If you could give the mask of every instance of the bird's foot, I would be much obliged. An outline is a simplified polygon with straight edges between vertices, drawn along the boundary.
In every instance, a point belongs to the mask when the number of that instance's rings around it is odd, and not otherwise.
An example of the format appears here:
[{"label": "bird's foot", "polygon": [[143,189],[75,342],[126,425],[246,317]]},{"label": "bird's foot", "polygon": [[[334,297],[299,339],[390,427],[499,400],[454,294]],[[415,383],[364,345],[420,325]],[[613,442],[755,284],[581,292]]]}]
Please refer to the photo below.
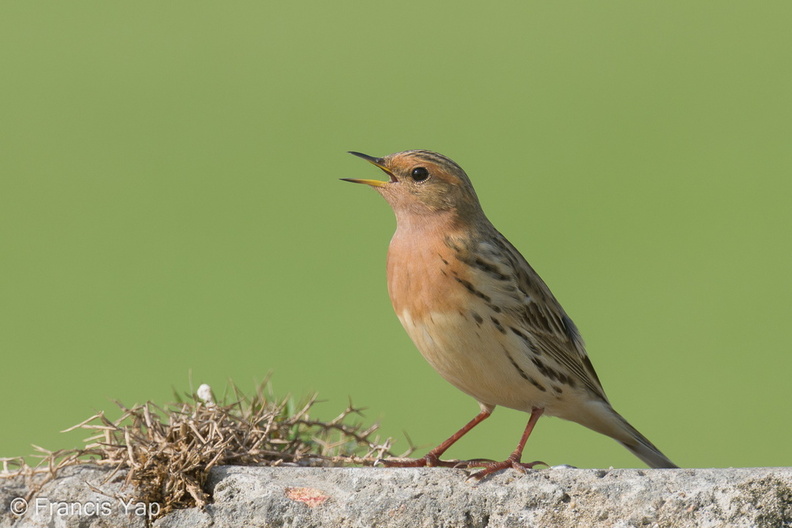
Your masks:
[{"label": "bird's foot", "polygon": [[383,459],[377,460],[377,465],[382,465],[386,467],[438,467],[461,468],[465,468],[469,467],[469,461],[453,460],[442,460],[437,456],[431,453],[429,453],[423,457],[415,459]]},{"label": "bird's foot", "polygon": [[536,461],[528,463],[524,463],[520,461],[519,457],[511,456],[503,462],[486,462],[476,463],[476,461],[468,461],[473,463],[465,467],[483,467],[483,469],[470,475],[467,479],[480,480],[493,473],[506,469],[512,468],[522,473],[527,473],[526,469],[532,469],[537,465],[549,465],[541,461]]}]

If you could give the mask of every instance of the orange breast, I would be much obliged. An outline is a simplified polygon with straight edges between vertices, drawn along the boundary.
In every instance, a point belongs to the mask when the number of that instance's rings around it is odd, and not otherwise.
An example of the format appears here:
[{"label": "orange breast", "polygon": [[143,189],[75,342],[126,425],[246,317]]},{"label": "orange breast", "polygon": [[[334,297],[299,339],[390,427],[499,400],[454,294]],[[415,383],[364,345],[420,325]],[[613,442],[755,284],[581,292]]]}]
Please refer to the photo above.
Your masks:
[{"label": "orange breast", "polygon": [[441,313],[458,312],[466,301],[467,293],[460,280],[465,281],[470,269],[455,258],[454,251],[445,244],[442,237],[412,236],[397,231],[392,240],[388,254],[387,269],[389,294],[396,313],[400,314],[407,309],[415,320],[423,319],[430,312]]}]

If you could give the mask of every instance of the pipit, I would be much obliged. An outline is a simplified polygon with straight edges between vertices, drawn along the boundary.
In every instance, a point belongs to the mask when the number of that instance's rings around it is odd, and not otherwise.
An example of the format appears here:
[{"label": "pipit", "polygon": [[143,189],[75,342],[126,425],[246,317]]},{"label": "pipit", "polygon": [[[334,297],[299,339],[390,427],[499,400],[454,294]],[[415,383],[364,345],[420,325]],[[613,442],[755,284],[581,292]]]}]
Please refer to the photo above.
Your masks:
[{"label": "pipit", "polygon": [[411,150],[378,158],[350,151],[386,172],[389,181],[343,179],[372,186],[393,208],[398,225],[388,250],[387,277],[389,294],[397,316],[421,354],[443,378],[478,401],[481,412],[457,432],[420,459],[386,464],[393,466],[455,466],[459,462],[440,460],[444,452],[465,434],[490,415],[497,405],[532,413],[517,447],[503,463],[479,460],[464,462],[464,466],[485,468],[471,476],[477,478],[511,467],[524,471],[540,462],[521,463],[523,448],[538,419],[544,414],[571,420],[618,441],[652,468],[678,467],[613,409],[605,394],[576,327],[541,278],[515,248],[486,218],[469,178],[460,166],[441,154],[424,150]]}]

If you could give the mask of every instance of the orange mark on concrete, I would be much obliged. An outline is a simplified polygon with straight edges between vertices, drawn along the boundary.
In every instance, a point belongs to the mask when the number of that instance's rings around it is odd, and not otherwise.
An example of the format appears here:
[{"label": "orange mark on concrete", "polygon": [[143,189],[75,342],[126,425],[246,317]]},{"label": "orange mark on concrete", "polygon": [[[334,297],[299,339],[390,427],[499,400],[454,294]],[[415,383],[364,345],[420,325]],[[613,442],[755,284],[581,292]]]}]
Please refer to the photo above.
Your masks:
[{"label": "orange mark on concrete", "polygon": [[290,487],[285,489],[285,493],[288,498],[295,501],[301,502],[312,508],[321,505],[330,497],[319,490],[314,488],[304,487],[294,488]]}]

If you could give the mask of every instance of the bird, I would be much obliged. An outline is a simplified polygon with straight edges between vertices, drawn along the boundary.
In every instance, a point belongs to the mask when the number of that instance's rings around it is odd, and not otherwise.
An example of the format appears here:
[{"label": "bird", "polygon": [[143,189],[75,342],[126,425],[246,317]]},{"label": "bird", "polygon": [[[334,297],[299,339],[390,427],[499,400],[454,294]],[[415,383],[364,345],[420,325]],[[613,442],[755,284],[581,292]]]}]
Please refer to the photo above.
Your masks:
[{"label": "bird", "polygon": [[[540,416],[549,415],[572,421],[616,440],[653,469],[678,467],[612,407],[590,360],[579,331],[550,290],[517,249],[493,225],[484,213],[469,177],[457,163],[442,154],[427,150],[409,150],[379,157],[348,151],[381,169],[389,177],[385,180],[345,178],[341,180],[371,186],[388,202],[395,214],[397,226],[389,246],[387,257],[387,287],[392,305],[407,334],[428,363],[447,381],[476,400],[481,410],[472,420],[422,458],[385,462],[385,466],[410,467],[482,467],[470,477],[477,479],[510,467],[522,472],[544,462],[521,462],[524,447]],[[465,462],[441,460],[441,456],[459,439],[492,414],[497,405],[531,413],[516,449],[502,462],[480,459]]]}]

